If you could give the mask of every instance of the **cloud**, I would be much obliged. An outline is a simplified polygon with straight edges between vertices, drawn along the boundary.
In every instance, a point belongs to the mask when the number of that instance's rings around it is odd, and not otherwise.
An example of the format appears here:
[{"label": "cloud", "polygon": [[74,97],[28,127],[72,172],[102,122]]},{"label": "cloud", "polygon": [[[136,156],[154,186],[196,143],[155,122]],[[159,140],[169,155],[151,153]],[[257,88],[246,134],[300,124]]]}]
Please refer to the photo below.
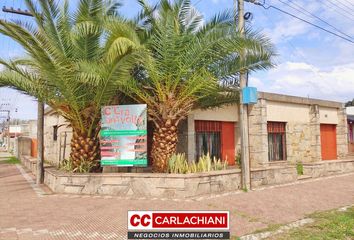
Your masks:
[{"label": "cloud", "polygon": [[[210,1],[214,4],[227,3],[227,0],[212,0]],[[200,1],[204,1],[206,0],[202,0]]]},{"label": "cloud", "polygon": [[294,37],[298,37],[307,33],[310,31],[310,27],[306,24],[295,19],[290,19],[287,21],[281,21],[277,23],[274,27],[271,28],[267,28],[263,31],[273,40],[271,41],[275,44],[280,43],[280,42],[293,39]]},{"label": "cloud", "polygon": [[346,64],[333,67],[331,70],[327,71],[322,70],[313,65],[302,62],[286,62],[277,66],[277,68],[271,70],[263,76],[255,76],[250,78],[250,85],[256,86],[261,91],[273,92],[291,95],[332,100],[343,102],[354,98],[354,63]]},{"label": "cloud", "polygon": [[[275,68],[265,72],[258,72],[252,75],[250,79],[250,84],[256,86],[262,91],[274,92],[284,94],[340,101],[345,101],[354,98],[354,45],[344,40],[329,34],[319,29],[270,8],[269,10],[262,10],[255,9],[254,26],[262,27],[265,33],[270,37],[278,52],[278,56],[275,60],[277,64]],[[295,3],[300,5],[308,11],[330,23],[336,27],[349,35],[354,35],[354,26],[351,20],[318,1],[299,1]],[[267,2],[295,15],[308,20],[329,30],[334,31],[334,29],[317,19],[288,7],[277,0],[272,0]]]}]

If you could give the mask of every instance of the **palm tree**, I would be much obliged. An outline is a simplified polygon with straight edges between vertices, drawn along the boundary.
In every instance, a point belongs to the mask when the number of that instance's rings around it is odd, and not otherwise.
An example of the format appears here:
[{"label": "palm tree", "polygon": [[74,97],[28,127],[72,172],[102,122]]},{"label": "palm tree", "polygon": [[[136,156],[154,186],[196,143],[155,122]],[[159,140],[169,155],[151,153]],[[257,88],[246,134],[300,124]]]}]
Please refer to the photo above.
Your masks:
[{"label": "palm tree", "polygon": [[[233,12],[226,11],[218,14],[209,20],[205,20],[191,4],[190,0],[177,0],[172,3],[167,0],[162,0],[154,6],[149,5],[143,0],[139,0],[143,9],[136,20],[140,28],[139,34],[144,44],[150,51],[150,57],[145,59],[139,70],[135,71],[134,80],[127,82],[128,93],[137,101],[146,103],[148,107],[148,114],[154,125],[153,141],[151,155],[153,162],[153,171],[158,172],[165,172],[168,160],[175,151],[178,140],[178,125],[194,108],[207,107],[238,101],[238,87],[225,85],[235,79],[241,70],[252,71],[272,67],[271,58],[274,53],[272,46],[265,37],[247,30],[246,37],[242,37],[235,29]],[[244,54],[245,60],[241,62],[240,53]]]},{"label": "palm tree", "polygon": [[36,6],[32,0],[26,0],[27,7],[34,16],[35,24],[0,20],[0,33],[9,37],[21,45],[28,55],[22,58],[8,61],[1,60],[0,63],[6,67],[0,74],[0,86],[9,86],[44,102],[68,120],[73,130],[73,137],[71,143],[71,158],[74,172],[84,162],[94,163],[95,166],[100,158],[98,138],[101,106],[109,104],[120,99],[119,82],[123,82],[131,76],[127,71],[140,55],[143,50],[134,25],[118,16],[116,11],[119,5],[116,1],[86,0],[81,0],[74,12],[69,11],[69,0],[64,1],[63,5],[59,7],[59,1],[53,0],[38,1],[40,6]]}]

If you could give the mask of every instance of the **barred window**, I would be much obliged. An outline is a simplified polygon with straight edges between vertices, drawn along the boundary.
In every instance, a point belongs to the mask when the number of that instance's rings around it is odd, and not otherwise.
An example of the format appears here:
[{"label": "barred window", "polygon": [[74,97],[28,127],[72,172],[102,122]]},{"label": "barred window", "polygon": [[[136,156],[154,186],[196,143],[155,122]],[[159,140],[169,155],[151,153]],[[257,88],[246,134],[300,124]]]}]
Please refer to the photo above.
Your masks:
[{"label": "barred window", "polygon": [[195,121],[196,141],[196,154],[197,159],[203,155],[209,154],[212,158],[215,157],[218,159],[221,158],[221,135],[222,127],[221,122],[215,121]]},{"label": "barred window", "polygon": [[286,123],[284,122],[268,122],[267,124],[268,136],[268,153],[269,161],[277,161],[286,160]]}]

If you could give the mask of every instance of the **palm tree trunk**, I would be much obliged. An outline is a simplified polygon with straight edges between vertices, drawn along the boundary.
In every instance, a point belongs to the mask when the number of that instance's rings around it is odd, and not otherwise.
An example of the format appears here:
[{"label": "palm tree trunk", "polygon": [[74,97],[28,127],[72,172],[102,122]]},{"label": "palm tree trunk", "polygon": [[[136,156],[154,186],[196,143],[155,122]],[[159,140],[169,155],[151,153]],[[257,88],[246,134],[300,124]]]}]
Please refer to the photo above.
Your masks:
[{"label": "palm tree trunk", "polygon": [[80,164],[84,161],[88,161],[94,163],[93,168],[94,169],[98,167],[99,166],[98,161],[100,158],[100,150],[99,139],[97,136],[97,134],[93,134],[93,136],[88,136],[88,134],[84,132],[83,133],[78,131],[74,130],[72,139],[71,140],[71,151],[70,156],[73,163],[74,168],[80,166]]},{"label": "palm tree trunk", "polygon": [[167,120],[164,124],[156,127],[153,134],[153,140],[151,152],[153,171],[162,173],[167,171],[167,165],[168,161],[172,155],[172,154],[176,152],[177,144],[178,141],[177,128],[174,124],[171,124],[171,121]]}]

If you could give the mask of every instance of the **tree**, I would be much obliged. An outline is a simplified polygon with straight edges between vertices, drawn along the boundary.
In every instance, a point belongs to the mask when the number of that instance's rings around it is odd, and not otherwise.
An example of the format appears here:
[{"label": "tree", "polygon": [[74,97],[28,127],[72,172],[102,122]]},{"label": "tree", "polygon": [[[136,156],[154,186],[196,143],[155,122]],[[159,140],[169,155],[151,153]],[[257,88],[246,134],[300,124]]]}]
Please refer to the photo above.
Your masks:
[{"label": "tree", "polygon": [[345,103],[345,107],[347,107],[354,106],[354,99]]},{"label": "tree", "polygon": [[[73,130],[70,159],[73,165],[73,171],[79,171],[80,167],[85,164],[89,168],[97,166],[100,158],[98,136],[100,128],[100,114],[101,106],[113,103],[114,100],[120,99],[119,84],[129,78],[130,74],[124,69],[130,69],[144,50],[140,43],[133,24],[132,24],[118,16],[116,11],[119,5],[116,1],[86,0],[81,0],[74,12],[69,12],[69,1],[62,2],[54,0],[39,1],[39,10],[32,0],[26,0],[26,4],[35,19],[35,24],[0,20],[0,33],[11,38],[23,47],[27,54],[26,57],[8,61],[1,60],[0,63],[6,68],[0,74],[0,86],[8,86],[39,99],[44,102],[68,120]],[[58,3],[63,3],[61,8]]]},{"label": "tree", "polygon": [[[238,90],[223,84],[235,79],[241,70],[252,71],[272,67],[271,58],[274,54],[273,47],[266,38],[261,35],[247,31],[245,39],[235,30],[233,13],[226,11],[218,14],[209,21],[204,19],[191,4],[190,0],[179,0],[172,3],[167,0],[162,0],[154,6],[149,5],[143,0],[139,0],[143,9],[136,20],[140,28],[139,34],[143,42],[150,51],[150,56],[144,60],[140,68],[135,73],[133,81],[126,82],[127,91],[136,101],[146,103],[148,107],[148,114],[155,127],[151,155],[153,162],[153,171],[158,172],[166,171],[167,161],[176,150],[178,138],[178,126],[181,120],[185,119],[194,108],[216,106],[226,103],[237,102],[238,98]],[[245,60],[241,61],[240,52],[244,52]]]}]

